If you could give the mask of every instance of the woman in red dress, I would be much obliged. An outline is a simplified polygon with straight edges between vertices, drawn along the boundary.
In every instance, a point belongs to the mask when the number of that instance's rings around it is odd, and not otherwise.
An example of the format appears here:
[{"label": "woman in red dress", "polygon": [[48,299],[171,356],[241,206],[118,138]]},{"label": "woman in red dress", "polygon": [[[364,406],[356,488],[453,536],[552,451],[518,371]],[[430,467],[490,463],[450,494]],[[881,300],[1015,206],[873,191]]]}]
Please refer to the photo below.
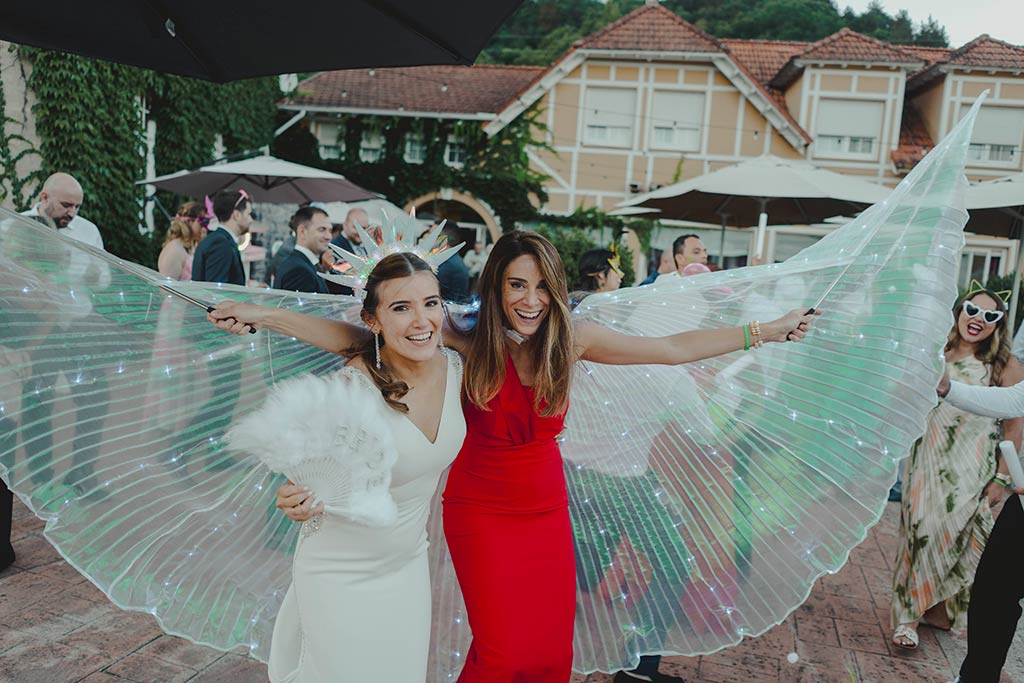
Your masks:
[{"label": "woman in red dress", "polygon": [[444,494],[444,530],[465,602],[473,639],[459,683],[566,683],[571,675],[576,573],[563,467],[556,437],[561,432],[568,407],[571,373],[577,359],[610,364],[680,364],[739,350],[764,341],[785,341],[802,339],[813,317],[796,310],[775,321],[736,328],[691,331],[660,338],[624,335],[596,325],[572,325],[565,274],[558,252],[548,240],[534,233],[514,231],[497,240],[480,278],[481,305],[478,325],[467,335],[449,335],[448,343],[466,357],[464,405],[468,437],[452,467]]}]

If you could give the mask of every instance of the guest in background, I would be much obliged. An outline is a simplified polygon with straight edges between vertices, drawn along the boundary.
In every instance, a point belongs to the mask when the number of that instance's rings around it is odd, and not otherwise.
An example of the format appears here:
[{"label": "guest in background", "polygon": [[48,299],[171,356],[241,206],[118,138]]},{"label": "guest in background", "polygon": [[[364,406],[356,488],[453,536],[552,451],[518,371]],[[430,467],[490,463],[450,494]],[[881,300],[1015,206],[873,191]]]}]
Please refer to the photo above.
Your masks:
[{"label": "guest in background", "polygon": [[325,280],[316,273],[322,256],[328,250],[331,238],[331,225],[327,212],[311,205],[299,209],[292,217],[289,224],[295,235],[295,248],[280,265],[275,280],[275,288],[310,293],[328,293]]},{"label": "guest in background", "polygon": [[252,205],[248,194],[243,190],[229,190],[217,193],[213,200],[213,211],[220,224],[195,248],[191,275],[195,281],[214,282],[244,286],[246,282],[245,272],[238,246],[240,238],[248,232],[252,222]]},{"label": "guest in background", "polygon": [[191,279],[192,266],[194,249],[205,236],[209,218],[203,205],[199,202],[191,201],[183,204],[179,207],[168,228],[158,260],[158,271],[163,275],[183,282]]},{"label": "guest in background", "polygon": [[[469,272],[462,258],[450,258],[440,265],[437,272],[441,295],[444,300],[456,303],[463,303],[469,300]],[[447,239],[447,246],[454,246],[460,243],[459,225],[453,221],[447,221],[442,229],[442,233]]]},{"label": "guest in background", "polygon": [[466,253],[463,260],[468,272],[470,280],[470,290],[474,289],[481,272],[488,256],[484,242],[477,240],[474,244],[473,249]]},{"label": "guest in background", "polygon": [[[998,469],[1006,472],[996,447],[1000,439],[998,427],[993,420],[967,413],[945,401],[931,412],[924,437],[915,445],[906,461],[898,552],[893,580],[892,620],[894,645],[908,649],[916,648],[919,641],[917,630],[919,623],[945,630],[962,626],[967,611],[972,579],[994,523],[992,509],[1001,501],[1005,490],[995,478]],[[1024,370],[1010,352],[1010,336],[1003,297],[975,283],[955,309],[956,320],[945,346],[945,357],[951,378],[973,385],[1008,386],[1024,380]],[[1004,422],[1005,436],[1020,447],[1021,419]]]}]

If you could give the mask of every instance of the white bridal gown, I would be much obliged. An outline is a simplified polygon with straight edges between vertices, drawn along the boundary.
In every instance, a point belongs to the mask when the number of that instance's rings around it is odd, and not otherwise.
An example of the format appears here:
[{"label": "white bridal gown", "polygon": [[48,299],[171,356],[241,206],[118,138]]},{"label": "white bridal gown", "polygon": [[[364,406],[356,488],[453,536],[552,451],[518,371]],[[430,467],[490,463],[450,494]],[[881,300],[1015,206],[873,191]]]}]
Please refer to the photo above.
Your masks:
[{"label": "white bridal gown", "polygon": [[393,468],[390,492],[398,508],[398,521],[391,527],[368,527],[325,513],[318,523],[307,521],[294,556],[292,584],[287,591],[273,631],[268,669],[272,683],[362,683],[369,680],[385,683],[422,683],[426,678],[431,619],[431,590],[428,566],[426,525],[431,501],[441,475],[460,450],[466,431],[460,402],[461,386],[461,361],[456,353],[447,350],[448,366],[444,403],[437,436],[433,444],[406,416],[388,407],[370,378],[352,367],[341,370],[353,381],[365,384],[365,400],[379,402],[381,419],[393,435],[399,458]]}]

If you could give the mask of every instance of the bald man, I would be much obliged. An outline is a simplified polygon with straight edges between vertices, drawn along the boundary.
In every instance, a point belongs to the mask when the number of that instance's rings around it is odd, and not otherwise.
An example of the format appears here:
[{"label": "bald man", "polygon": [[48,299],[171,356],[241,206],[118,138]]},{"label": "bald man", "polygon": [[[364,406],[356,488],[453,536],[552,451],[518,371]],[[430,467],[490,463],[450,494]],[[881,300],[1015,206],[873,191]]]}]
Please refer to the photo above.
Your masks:
[{"label": "bald man", "polygon": [[31,209],[22,214],[54,226],[63,234],[67,236],[100,249],[104,248],[103,240],[97,226],[90,221],[77,214],[83,203],[83,189],[75,178],[66,173],[54,173],[46,179],[39,196],[39,202]]}]

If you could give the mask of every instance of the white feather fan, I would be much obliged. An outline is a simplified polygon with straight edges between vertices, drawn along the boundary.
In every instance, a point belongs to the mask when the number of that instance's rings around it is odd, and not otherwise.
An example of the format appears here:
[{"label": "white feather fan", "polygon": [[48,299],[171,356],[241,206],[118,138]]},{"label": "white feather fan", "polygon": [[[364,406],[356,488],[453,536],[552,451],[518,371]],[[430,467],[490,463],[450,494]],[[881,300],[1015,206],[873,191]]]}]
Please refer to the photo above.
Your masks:
[{"label": "white feather fan", "polygon": [[271,392],[262,406],[236,423],[227,435],[232,450],[253,454],[272,470],[286,474],[294,483],[310,487],[314,495],[324,503],[326,512],[369,526],[390,526],[397,520],[397,508],[390,494],[391,469],[398,457],[386,411],[390,411],[370,382],[352,376],[356,371],[348,370],[325,377],[305,375],[282,382]]}]

